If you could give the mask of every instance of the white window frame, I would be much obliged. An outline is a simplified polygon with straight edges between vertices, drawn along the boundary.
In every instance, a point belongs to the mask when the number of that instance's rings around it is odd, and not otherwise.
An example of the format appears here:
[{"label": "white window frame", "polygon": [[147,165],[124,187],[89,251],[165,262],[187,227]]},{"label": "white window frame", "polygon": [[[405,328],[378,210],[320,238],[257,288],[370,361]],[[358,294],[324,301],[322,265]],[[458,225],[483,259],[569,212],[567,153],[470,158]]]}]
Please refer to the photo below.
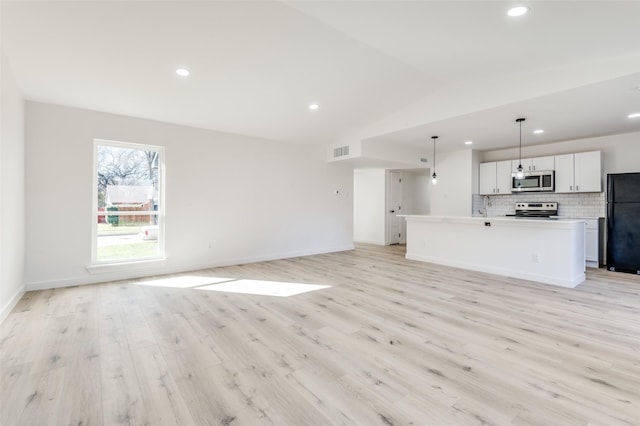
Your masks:
[{"label": "white window frame", "polygon": [[[165,152],[163,146],[152,145],[100,139],[93,139],[93,177],[92,182],[93,186],[92,209],[92,243],[91,264],[88,268],[90,272],[98,272],[104,269],[122,269],[122,267],[151,264],[157,263],[165,260],[164,240],[165,228],[165,201],[164,192],[165,170]],[[152,214],[157,216],[158,228],[158,255],[149,257],[128,259],[119,259],[103,261],[97,261],[97,243],[98,217],[99,213],[106,214],[102,212],[98,212],[98,172],[97,174],[98,160],[97,156],[99,145],[103,145],[121,148],[140,150],[148,150],[157,151],[159,155],[158,166],[158,211],[153,211],[131,212],[131,214]],[[122,212],[118,215],[126,215],[126,212]]]}]

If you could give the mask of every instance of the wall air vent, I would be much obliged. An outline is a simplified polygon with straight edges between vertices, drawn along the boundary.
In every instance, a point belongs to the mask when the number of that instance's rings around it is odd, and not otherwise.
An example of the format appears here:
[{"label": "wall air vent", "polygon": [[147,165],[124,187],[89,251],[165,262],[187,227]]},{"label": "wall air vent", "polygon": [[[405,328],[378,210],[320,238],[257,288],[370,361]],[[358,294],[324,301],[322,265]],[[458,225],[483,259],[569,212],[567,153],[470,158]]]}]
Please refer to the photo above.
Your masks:
[{"label": "wall air vent", "polygon": [[344,146],[335,148],[334,147],[333,156],[335,158],[349,155],[349,145]]}]

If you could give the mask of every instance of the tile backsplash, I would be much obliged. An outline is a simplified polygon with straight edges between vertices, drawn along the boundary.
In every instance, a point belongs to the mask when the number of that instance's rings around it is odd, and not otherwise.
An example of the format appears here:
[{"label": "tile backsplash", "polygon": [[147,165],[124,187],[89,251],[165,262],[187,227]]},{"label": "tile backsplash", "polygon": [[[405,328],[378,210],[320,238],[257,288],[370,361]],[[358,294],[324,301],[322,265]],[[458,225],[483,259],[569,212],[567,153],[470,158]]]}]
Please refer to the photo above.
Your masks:
[{"label": "tile backsplash", "polygon": [[[487,216],[503,216],[507,214],[514,214],[515,210],[515,204],[518,202],[558,202],[558,215],[569,217],[605,217],[605,192],[601,193],[580,193],[574,194],[538,193],[523,194],[491,195],[487,196]],[[473,211],[473,216],[483,216],[484,202],[485,196],[475,194],[472,201]]]}]

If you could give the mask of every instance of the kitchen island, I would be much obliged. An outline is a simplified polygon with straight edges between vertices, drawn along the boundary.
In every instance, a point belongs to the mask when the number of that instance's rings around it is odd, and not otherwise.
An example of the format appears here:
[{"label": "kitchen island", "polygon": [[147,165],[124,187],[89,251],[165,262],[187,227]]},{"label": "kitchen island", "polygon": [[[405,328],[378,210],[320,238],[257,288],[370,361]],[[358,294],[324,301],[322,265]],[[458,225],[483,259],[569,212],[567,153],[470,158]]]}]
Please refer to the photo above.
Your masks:
[{"label": "kitchen island", "polygon": [[420,215],[403,215],[407,223],[407,245],[406,258],[455,267],[524,279],[554,285],[573,288],[585,280],[585,222],[580,220],[546,220],[499,217],[451,217]]}]

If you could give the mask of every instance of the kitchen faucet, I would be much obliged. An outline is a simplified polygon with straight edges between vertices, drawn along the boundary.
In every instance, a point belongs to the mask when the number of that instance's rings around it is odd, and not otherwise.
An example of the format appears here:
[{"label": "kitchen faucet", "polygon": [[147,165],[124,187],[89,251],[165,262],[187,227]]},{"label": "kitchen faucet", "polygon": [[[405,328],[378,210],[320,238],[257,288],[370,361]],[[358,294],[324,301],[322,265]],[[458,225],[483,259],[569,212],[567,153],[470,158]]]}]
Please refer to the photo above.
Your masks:
[{"label": "kitchen faucet", "polygon": [[485,195],[483,199],[483,210],[480,210],[479,213],[483,214],[484,218],[488,216],[487,208],[492,206],[491,201],[489,195]]}]

